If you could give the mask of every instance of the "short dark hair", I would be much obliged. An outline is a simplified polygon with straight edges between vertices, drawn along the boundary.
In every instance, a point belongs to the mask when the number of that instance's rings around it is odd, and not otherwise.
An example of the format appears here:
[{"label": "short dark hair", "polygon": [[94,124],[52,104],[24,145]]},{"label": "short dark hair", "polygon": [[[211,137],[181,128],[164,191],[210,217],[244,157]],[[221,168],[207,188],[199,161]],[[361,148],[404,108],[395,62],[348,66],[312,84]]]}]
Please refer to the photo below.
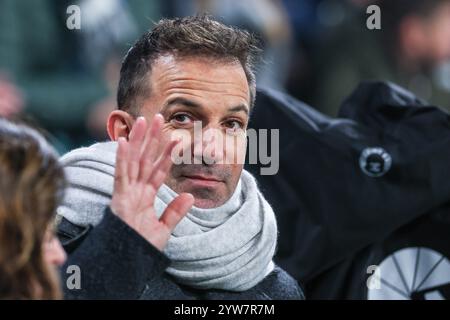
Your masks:
[{"label": "short dark hair", "polygon": [[140,110],[142,99],[148,97],[151,93],[149,78],[153,62],[162,55],[170,53],[179,57],[202,56],[223,61],[232,61],[238,60],[242,66],[246,75],[250,90],[250,101],[253,106],[256,93],[255,66],[260,56],[260,50],[258,38],[244,30],[222,24],[208,15],[198,15],[181,18],[169,19],[163,19],[156,23],[152,30],[142,35],[126,55],[122,64],[117,98],[118,108],[137,116]]}]

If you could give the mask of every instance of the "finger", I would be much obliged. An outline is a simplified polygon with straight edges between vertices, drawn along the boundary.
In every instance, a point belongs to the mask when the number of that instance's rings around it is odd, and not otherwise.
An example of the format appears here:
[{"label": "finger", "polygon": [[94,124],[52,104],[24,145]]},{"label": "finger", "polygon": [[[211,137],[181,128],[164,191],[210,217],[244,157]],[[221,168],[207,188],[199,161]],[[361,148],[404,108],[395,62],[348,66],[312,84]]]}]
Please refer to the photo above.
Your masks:
[{"label": "finger", "polygon": [[182,193],[171,202],[163,213],[160,219],[160,222],[164,223],[171,232],[175,229],[176,226],[185,216],[194,203],[194,198],[192,194],[186,193]]},{"label": "finger", "polygon": [[164,181],[173,163],[172,161],[171,154],[176,145],[181,141],[179,140],[174,140],[169,143],[165,148],[162,154],[155,164],[155,165],[149,179],[150,184],[152,184],[155,189],[158,190]]},{"label": "finger", "polygon": [[160,140],[160,134],[162,126],[163,120],[162,115],[157,115],[153,118],[151,129],[147,130],[146,139],[143,152],[141,159],[141,166],[139,179],[142,181],[148,181],[151,174],[153,170],[156,160],[156,156],[159,148]]},{"label": "finger", "polygon": [[147,124],[145,118],[139,117],[135,122],[129,136],[129,167],[128,176],[130,181],[134,181],[138,178],[139,172],[139,165],[142,147],[144,140]]},{"label": "finger", "polygon": [[128,144],[125,138],[121,137],[118,140],[118,147],[116,157],[115,175],[114,182],[114,190],[120,193],[124,191],[128,183]]}]

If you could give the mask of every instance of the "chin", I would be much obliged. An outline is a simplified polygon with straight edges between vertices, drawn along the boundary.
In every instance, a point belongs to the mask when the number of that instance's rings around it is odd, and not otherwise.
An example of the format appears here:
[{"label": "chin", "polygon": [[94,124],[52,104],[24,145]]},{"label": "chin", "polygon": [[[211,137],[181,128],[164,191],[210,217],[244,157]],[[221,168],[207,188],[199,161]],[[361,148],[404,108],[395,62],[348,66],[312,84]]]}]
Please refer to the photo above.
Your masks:
[{"label": "chin", "polygon": [[209,199],[200,199],[196,198],[194,204],[195,207],[205,209],[209,209],[216,208],[220,206],[226,202],[224,201],[217,201]]},{"label": "chin", "polygon": [[218,207],[224,204],[231,196],[228,189],[226,182],[209,182],[201,181],[194,179],[181,178],[183,179],[178,179],[175,183],[171,184],[169,182],[168,186],[178,193],[190,193],[195,197],[194,205],[195,207],[205,209],[209,209]]},{"label": "chin", "polygon": [[195,199],[194,204],[195,207],[206,209],[214,208],[218,207],[222,205],[229,199],[230,196],[224,189],[222,185],[221,188],[197,187],[188,189],[187,192],[189,192],[193,195]]}]

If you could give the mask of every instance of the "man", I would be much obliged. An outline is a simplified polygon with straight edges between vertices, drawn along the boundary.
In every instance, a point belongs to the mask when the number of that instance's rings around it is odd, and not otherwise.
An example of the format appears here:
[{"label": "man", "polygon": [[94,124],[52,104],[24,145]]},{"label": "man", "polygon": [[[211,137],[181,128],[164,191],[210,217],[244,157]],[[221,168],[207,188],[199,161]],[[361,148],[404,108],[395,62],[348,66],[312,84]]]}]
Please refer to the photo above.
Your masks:
[{"label": "man", "polygon": [[[58,233],[69,254],[67,266],[76,265],[81,272],[81,288],[65,290],[66,298],[219,299],[302,299],[303,295],[296,281],[271,262],[276,246],[277,231],[274,213],[257,188],[256,182],[234,155],[246,153],[245,131],[255,98],[255,79],[252,67],[258,52],[255,40],[246,32],[225,26],[205,16],[170,20],[161,20],[152,31],[142,36],[128,53],[122,65],[118,94],[118,110],[111,112],[108,121],[108,133],[114,142],[102,143],[73,151],[62,158],[70,185],[63,205],[58,211],[60,217]],[[171,166],[175,154],[188,161]],[[106,269],[95,264],[99,260],[110,267]],[[194,134],[200,122],[201,138]]]}]

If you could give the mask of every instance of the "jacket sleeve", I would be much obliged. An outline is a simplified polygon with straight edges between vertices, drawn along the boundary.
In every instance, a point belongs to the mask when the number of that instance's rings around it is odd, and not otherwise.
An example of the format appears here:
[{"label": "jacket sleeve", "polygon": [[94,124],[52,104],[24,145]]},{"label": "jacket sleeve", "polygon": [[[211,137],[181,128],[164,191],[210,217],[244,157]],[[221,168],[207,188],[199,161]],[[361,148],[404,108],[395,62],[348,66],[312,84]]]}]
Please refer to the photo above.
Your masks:
[{"label": "jacket sleeve", "polygon": [[100,224],[95,227],[82,228],[74,225],[64,219],[58,224],[58,235],[68,255],[68,259],[62,269],[62,285],[65,299],[138,299],[143,291],[146,283],[155,278],[162,276],[170,261],[166,256],[152,245],[107,208]]},{"label": "jacket sleeve", "polygon": [[285,271],[278,266],[276,266],[272,273],[268,275],[265,279],[254,288],[271,300],[305,300],[304,292],[300,284]]}]

